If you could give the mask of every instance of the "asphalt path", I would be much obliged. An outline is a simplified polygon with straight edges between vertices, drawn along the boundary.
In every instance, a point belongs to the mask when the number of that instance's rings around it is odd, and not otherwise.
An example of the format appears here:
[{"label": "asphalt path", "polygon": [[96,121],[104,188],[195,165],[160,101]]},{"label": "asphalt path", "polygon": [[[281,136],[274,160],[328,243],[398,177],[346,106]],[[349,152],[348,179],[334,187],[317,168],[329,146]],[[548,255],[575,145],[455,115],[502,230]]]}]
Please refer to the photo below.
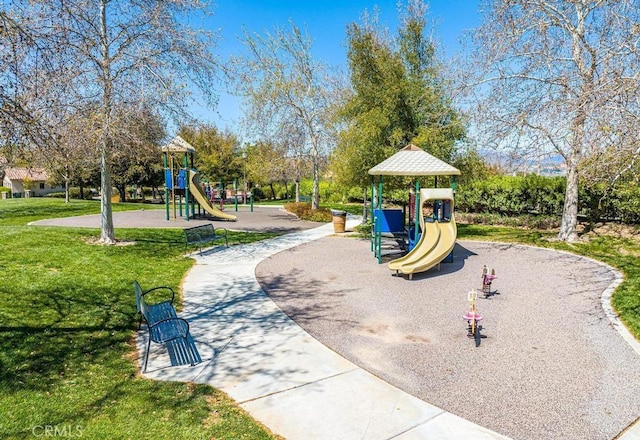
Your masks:
[{"label": "asphalt path", "polygon": [[[258,232],[290,233],[317,227],[320,223],[304,221],[276,206],[254,206],[253,210],[248,206],[241,205],[236,212],[233,205],[227,205],[225,212],[238,216],[236,221],[227,221],[205,216],[188,220],[177,213],[175,217],[173,211],[170,211],[168,221],[165,209],[144,209],[132,211],[113,212],[113,219],[115,228],[186,228],[212,222],[215,227],[222,227],[232,230]],[[44,226],[100,228],[100,214],[96,214],[36,221],[31,225]]]}]

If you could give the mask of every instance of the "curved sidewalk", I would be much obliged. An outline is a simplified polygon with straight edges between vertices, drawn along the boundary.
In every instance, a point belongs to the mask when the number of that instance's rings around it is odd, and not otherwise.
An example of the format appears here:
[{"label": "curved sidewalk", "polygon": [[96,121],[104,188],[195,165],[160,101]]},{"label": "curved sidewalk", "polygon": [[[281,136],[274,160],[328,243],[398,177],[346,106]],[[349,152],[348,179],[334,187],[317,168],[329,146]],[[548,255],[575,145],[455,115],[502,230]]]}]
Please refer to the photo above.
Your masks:
[{"label": "curved sidewalk", "polygon": [[[162,380],[189,381],[209,384],[227,393],[254,417],[272,430],[288,439],[421,439],[426,438],[449,439],[507,439],[501,435],[463,419],[418,399],[370,374],[318,342],[287,317],[262,290],[255,277],[255,268],[264,258],[308,242],[333,234],[332,224],[290,234],[252,244],[214,250],[202,256],[193,255],[197,262],[184,279],[184,308],[180,315],[190,320],[192,333],[205,362],[195,367],[169,367],[169,357],[157,346],[152,346],[147,377]],[[626,440],[640,439],[637,423],[635,428],[620,437]],[[145,333],[141,332],[138,341],[139,351],[146,350]],[[358,220],[348,219],[347,227],[352,227]]]},{"label": "curved sidewalk", "polygon": [[[162,380],[189,381],[209,384],[227,393],[255,418],[286,439],[420,439],[427,438],[450,439],[470,438],[479,439],[505,439],[507,438],[428,404],[390,385],[361,369],[318,342],[285,315],[264,293],[255,278],[255,267],[266,257],[310,241],[333,234],[333,226],[329,224],[310,230],[281,236],[271,240],[214,251],[201,256],[194,256],[197,262],[184,280],[184,308],[181,315],[190,321],[190,328],[205,362],[195,367],[169,367],[169,357],[156,345],[152,346],[146,377]],[[147,348],[142,331],[137,342],[142,353]],[[349,219],[346,227],[351,227],[359,221]]]}]

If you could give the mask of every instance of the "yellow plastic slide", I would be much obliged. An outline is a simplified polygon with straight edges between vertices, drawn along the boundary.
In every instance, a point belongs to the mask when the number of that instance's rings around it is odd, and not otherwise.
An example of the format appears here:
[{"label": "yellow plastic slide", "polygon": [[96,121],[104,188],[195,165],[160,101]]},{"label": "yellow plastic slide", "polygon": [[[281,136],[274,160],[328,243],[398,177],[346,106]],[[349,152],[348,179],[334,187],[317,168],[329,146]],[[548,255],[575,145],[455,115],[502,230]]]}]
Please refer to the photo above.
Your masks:
[{"label": "yellow plastic slide", "polygon": [[418,250],[416,255],[417,257],[402,265],[399,270],[404,274],[408,274],[411,280],[413,273],[423,272],[428,270],[440,263],[443,259],[447,257],[454,248],[457,232],[456,226],[452,218],[450,222],[444,223],[439,223],[438,227],[440,231],[438,243],[431,251],[425,253],[419,248],[413,248]]},{"label": "yellow plastic slide", "polygon": [[195,199],[203,208],[206,211],[211,215],[216,218],[233,221],[237,220],[236,216],[224,212],[211,204],[201,186],[199,179],[199,174],[195,171],[191,170],[189,173],[189,190]]},{"label": "yellow plastic slide", "polygon": [[431,222],[425,222],[421,218],[421,230],[423,231],[419,240],[411,251],[402,257],[393,260],[388,263],[389,269],[399,271],[401,267],[411,261],[414,257],[413,252],[416,248],[420,248],[423,254],[429,252],[438,242],[440,235],[440,231],[437,221]]},{"label": "yellow plastic slide", "polygon": [[404,274],[408,274],[411,280],[413,274],[426,271],[437,265],[450,254],[454,247],[457,235],[457,229],[453,212],[453,191],[450,189],[422,189],[420,192],[420,201],[421,205],[430,200],[450,200],[450,219],[445,222],[424,222],[421,208],[419,213],[421,228],[423,232],[421,238],[414,248],[406,255],[398,259],[391,261],[388,265],[390,269]]}]

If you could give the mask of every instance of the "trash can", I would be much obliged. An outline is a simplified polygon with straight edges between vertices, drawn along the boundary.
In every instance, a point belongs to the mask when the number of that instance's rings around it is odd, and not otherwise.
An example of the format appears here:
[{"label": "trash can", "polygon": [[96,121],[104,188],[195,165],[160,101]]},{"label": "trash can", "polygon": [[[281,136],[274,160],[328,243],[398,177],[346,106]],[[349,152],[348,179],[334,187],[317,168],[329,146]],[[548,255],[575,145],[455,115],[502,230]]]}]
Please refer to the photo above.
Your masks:
[{"label": "trash can", "polygon": [[346,217],[347,213],[345,211],[335,210],[331,210],[334,229],[334,233],[345,233]]}]

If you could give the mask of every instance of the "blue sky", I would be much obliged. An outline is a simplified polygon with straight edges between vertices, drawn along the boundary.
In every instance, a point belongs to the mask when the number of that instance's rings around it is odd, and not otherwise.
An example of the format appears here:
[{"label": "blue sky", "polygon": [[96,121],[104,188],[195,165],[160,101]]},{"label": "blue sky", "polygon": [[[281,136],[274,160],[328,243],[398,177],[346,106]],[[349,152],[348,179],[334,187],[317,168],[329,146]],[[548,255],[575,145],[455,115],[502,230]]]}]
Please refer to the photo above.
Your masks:
[{"label": "blue sky", "polygon": [[[342,66],[346,72],[346,37],[345,32],[347,24],[354,22],[361,22],[360,18],[365,10],[372,11],[377,5],[380,23],[388,27],[394,36],[398,21],[397,0],[218,0],[215,5],[214,14],[206,23],[211,30],[219,30],[221,38],[216,53],[224,59],[231,54],[242,52],[242,46],[237,39],[244,27],[252,32],[264,33],[278,27],[287,27],[291,19],[299,28],[306,28],[314,42],[313,54],[316,59],[333,66]],[[459,47],[458,42],[464,31],[479,25],[477,0],[432,0],[429,4],[430,17],[436,21],[436,36],[441,42],[445,55],[452,55]],[[228,128],[235,130],[241,117],[240,101],[236,98],[222,93],[219,104],[215,112],[194,108],[195,113],[206,121],[213,123],[221,129]]]}]

